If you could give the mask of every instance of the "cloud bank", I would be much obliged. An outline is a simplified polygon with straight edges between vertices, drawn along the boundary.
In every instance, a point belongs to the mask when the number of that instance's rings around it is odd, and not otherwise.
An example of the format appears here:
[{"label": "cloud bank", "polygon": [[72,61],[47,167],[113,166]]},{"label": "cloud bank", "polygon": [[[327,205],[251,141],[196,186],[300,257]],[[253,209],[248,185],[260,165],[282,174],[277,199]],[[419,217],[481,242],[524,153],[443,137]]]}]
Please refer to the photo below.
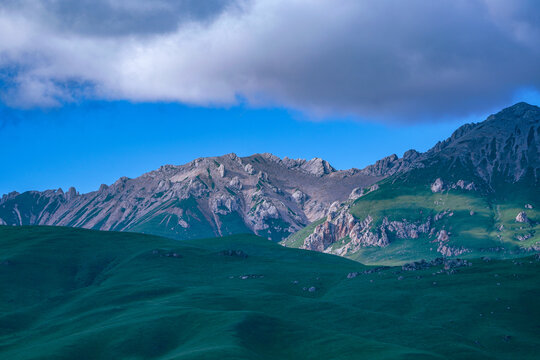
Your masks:
[{"label": "cloud bank", "polygon": [[488,110],[501,104],[508,104],[517,90],[524,88],[540,89],[540,5],[539,1],[471,0],[410,1],[386,0],[208,0],[161,1],[63,0],[5,0],[0,5],[0,99],[6,106],[22,108],[56,106],[83,99],[146,101],[171,101],[204,106],[227,106],[245,102],[252,106],[281,106],[316,115],[349,115],[362,118],[404,121],[462,115]]}]

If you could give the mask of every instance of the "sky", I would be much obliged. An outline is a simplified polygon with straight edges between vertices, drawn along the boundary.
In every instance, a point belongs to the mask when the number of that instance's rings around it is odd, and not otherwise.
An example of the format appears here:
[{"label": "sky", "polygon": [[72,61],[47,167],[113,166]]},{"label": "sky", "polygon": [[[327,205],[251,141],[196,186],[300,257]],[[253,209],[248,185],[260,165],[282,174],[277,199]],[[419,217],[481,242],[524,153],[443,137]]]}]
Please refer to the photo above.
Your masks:
[{"label": "sky", "polygon": [[411,0],[406,2],[395,0],[179,0],[114,0],[3,0],[0,7],[0,193],[74,186],[82,192],[94,190],[102,183],[110,184],[121,176],[134,177],[165,164],[181,164],[198,157],[234,152],[241,156],[268,151],[282,157],[324,158],[337,168],[364,167],[385,156],[413,148],[423,152],[452,133],[461,123],[482,121],[488,115],[521,100],[540,105],[540,3],[534,0]]}]

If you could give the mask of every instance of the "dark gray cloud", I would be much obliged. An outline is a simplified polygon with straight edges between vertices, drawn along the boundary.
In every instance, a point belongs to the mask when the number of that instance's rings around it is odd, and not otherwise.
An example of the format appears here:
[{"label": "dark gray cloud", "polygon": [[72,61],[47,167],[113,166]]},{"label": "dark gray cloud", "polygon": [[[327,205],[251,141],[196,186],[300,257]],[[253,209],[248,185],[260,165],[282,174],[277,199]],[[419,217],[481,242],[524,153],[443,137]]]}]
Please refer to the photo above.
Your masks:
[{"label": "dark gray cloud", "polygon": [[46,21],[50,26],[54,26],[60,31],[88,35],[113,36],[154,34],[170,32],[175,30],[183,23],[189,21],[210,21],[219,15],[229,7],[235,5],[235,0],[164,0],[156,1],[134,0],[5,0],[0,6],[7,10],[15,13],[19,12],[38,21]]},{"label": "dark gray cloud", "polygon": [[47,13],[61,31],[71,31],[82,34],[107,36],[156,34],[175,31],[183,23],[189,21],[199,21],[203,22],[210,21],[221,14],[227,7],[233,4],[233,0],[183,0],[141,1],[86,0],[48,0],[43,2]]},{"label": "dark gray cloud", "polygon": [[44,0],[40,2],[8,2],[0,7],[0,33],[9,35],[0,44],[0,68],[17,69],[3,88],[2,99],[9,106],[52,106],[83,97],[140,101],[176,101],[207,106],[235,104],[242,97],[254,106],[284,106],[315,115],[351,115],[356,117],[399,121],[457,116],[486,111],[510,103],[516,91],[525,88],[540,89],[540,5],[537,1],[474,0],[406,1],[391,0],[373,1],[347,0],[113,1],[101,0],[89,1]]}]

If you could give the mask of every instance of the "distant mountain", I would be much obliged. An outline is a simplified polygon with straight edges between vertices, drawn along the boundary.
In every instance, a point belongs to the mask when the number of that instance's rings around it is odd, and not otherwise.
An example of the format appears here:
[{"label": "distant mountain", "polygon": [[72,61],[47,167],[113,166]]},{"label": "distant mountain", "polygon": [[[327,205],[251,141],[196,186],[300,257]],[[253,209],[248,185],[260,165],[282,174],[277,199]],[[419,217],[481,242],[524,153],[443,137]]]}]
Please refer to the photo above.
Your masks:
[{"label": "distant mountain", "polygon": [[134,179],[122,178],[110,186],[102,185],[99,190],[81,195],[73,188],[65,193],[60,189],[41,192],[33,191],[4,195],[0,201],[0,224],[17,225],[54,225],[106,230],[141,232],[181,239],[203,238],[241,233],[254,233],[276,241],[281,240],[324,215],[331,202],[345,200],[354,188],[369,186],[381,179],[383,175],[357,170],[337,171],[326,161],[316,158],[308,161],[300,159],[279,158],[271,154],[260,154],[241,158],[232,153],[224,156],[197,159],[182,166],[167,165]]},{"label": "distant mountain", "polygon": [[359,190],[348,201],[334,203],[324,217],[284,241],[285,245],[337,254],[369,262],[388,262],[440,256],[472,256],[481,253],[494,253],[503,256],[529,249],[540,250],[540,214],[537,210],[540,204],[540,108],[519,102],[479,123],[463,125],[448,139],[437,144],[424,154],[409,150],[402,159],[394,155],[384,159],[365,169],[364,173],[374,175],[384,174],[389,176],[373,186]]},{"label": "distant mountain", "polygon": [[167,165],[134,179],[122,178],[110,186],[102,185],[99,190],[81,195],[73,188],[65,193],[60,189],[41,192],[34,191],[4,195],[0,201],[0,225],[50,225],[149,233],[183,240],[243,233],[253,233],[289,246],[337,254],[372,263],[412,260],[441,256],[465,256],[481,252],[505,255],[526,249],[540,249],[540,215],[537,210],[540,205],[540,108],[519,102],[480,123],[463,125],[449,138],[423,154],[411,149],[401,157],[391,155],[363,169],[336,170],[327,161],[317,158],[311,160],[280,158],[268,153],[242,157],[231,154],[217,157],[201,158],[180,166]]}]

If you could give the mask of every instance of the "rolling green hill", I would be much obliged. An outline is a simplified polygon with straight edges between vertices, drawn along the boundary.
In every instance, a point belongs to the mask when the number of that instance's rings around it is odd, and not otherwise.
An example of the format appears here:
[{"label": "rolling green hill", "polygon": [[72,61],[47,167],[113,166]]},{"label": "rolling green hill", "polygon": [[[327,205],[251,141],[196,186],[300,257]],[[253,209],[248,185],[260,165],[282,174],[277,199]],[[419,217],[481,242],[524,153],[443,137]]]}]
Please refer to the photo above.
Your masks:
[{"label": "rolling green hill", "polygon": [[283,247],[264,239],[249,235],[181,242],[148,235],[52,227],[0,227],[0,358],[5,359],[445,359],[537,359],[540,343],[539,329],[540,309],[536,303],[540,293],[540,262],[533,256],[511,260],[471,260],[472,266],[435,265],[414,271],[404,271],[401,267],[373,268],[336,256]]}]

